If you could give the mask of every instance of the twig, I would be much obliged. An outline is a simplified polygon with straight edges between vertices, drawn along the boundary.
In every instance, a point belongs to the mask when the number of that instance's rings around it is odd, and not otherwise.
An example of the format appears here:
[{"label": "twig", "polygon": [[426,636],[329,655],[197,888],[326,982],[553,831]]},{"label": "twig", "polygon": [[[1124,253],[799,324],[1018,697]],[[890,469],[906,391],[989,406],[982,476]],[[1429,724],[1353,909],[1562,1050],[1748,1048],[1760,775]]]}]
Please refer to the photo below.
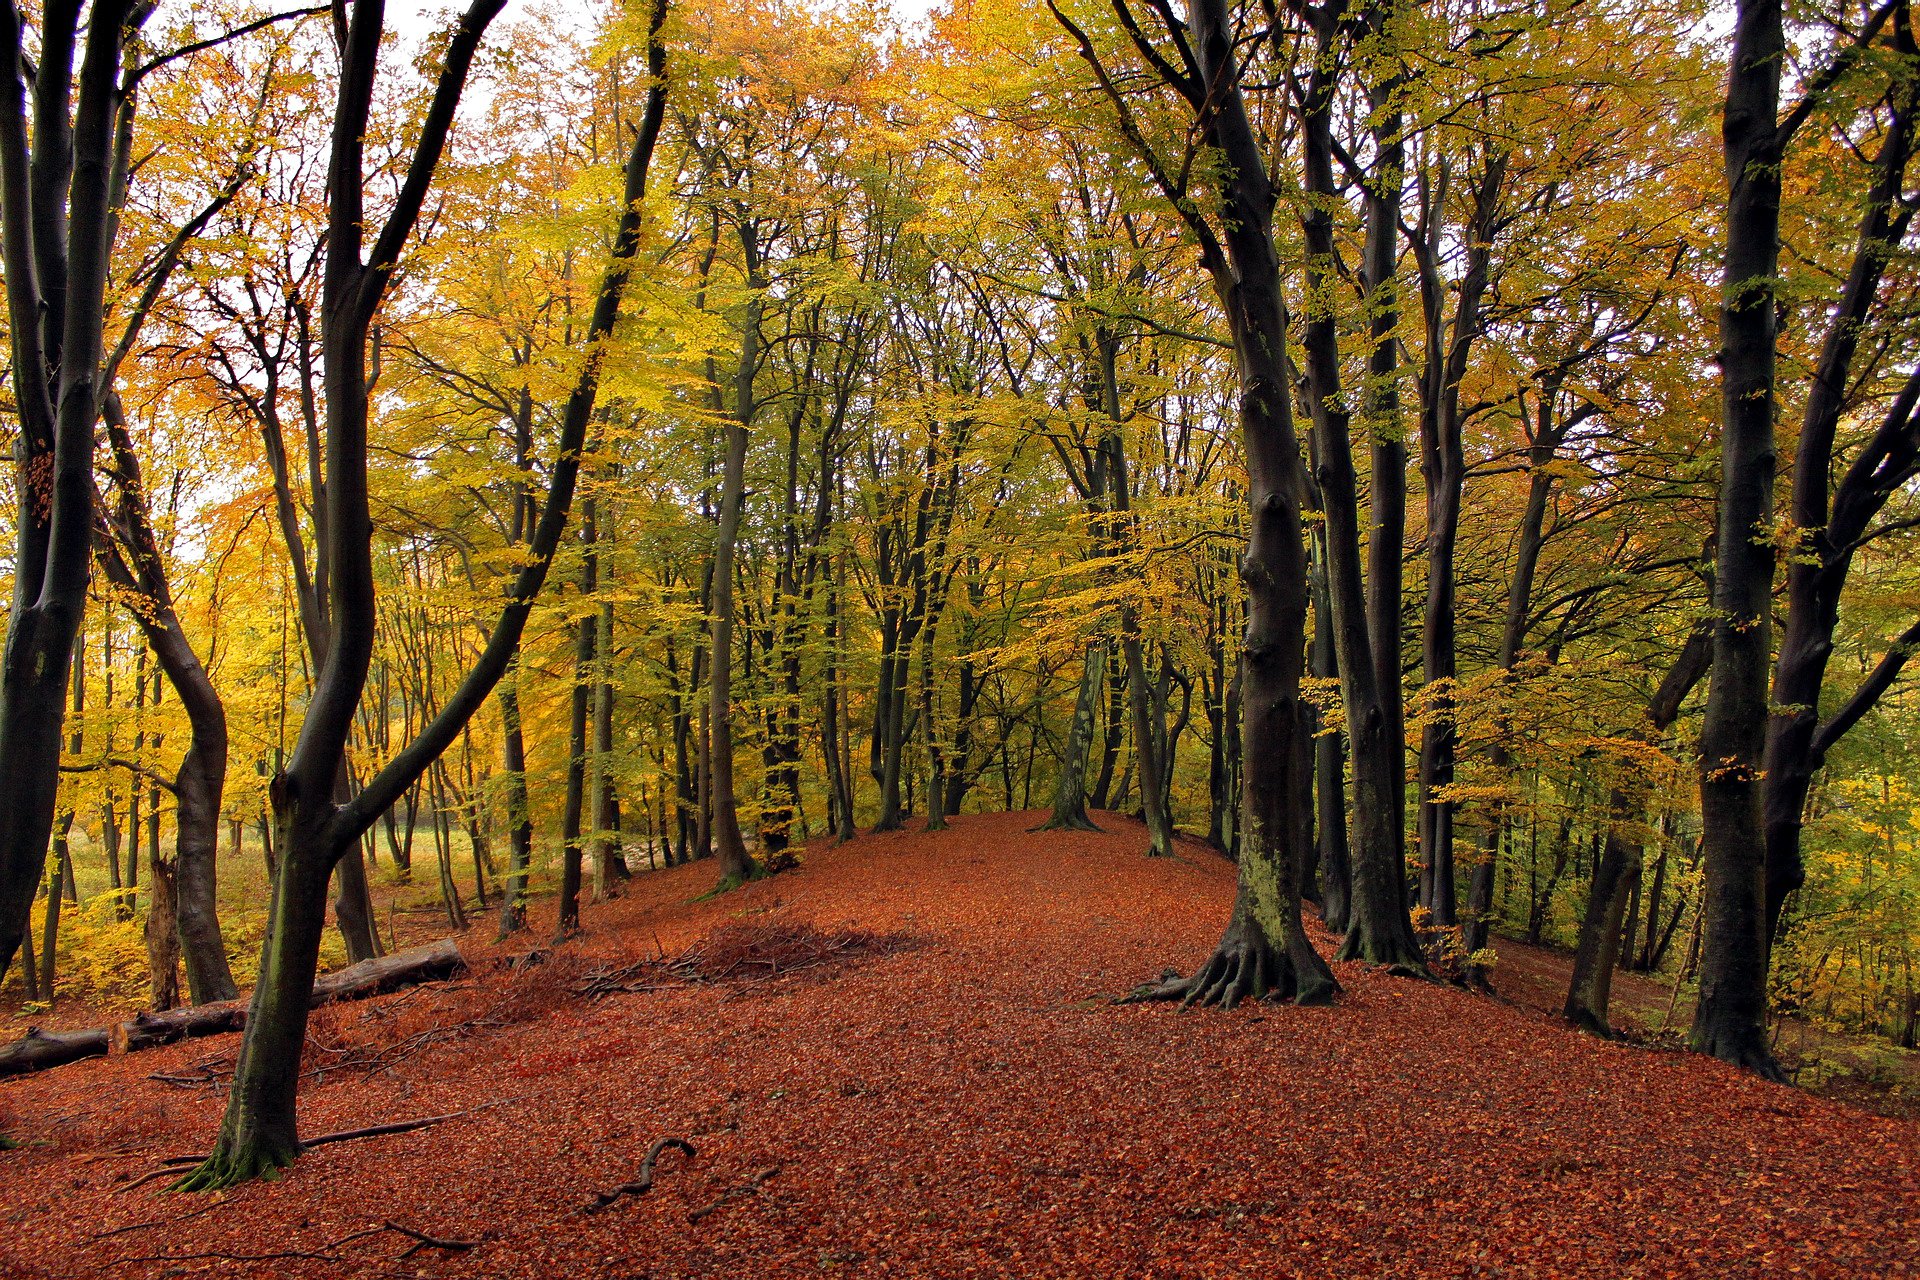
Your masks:
[{"label": "twig", "polygon": [[396,1222],[387,1219],[382,1228],[410,1237],[415,1243],[399,1255],[399,1260],[404,1260],[420,1250],[429,1247],[453,1252],[469,1250],[477,1246],[481,1241],[438,1238]]},{"label": "twig", "polygon": [[[221,1200],[215,1200],[186,1214],[175,1217],[136,1223],[96,1233],[91,1238],[96,1240],[108,1238],[158,1226],[172,1226],[210,1211],[226,1202]],[[163,1169],[161,1173],[172,1172]]]},{"label": "twig", "polygon": [[691,1224],[696,1224],[732,1199],[758,1193],[766,1182],[779,1174],[781,1166],[773,1166],[757,1172],[748,1183],[727,1190],[711,1203],[689,1212],[687,1221]]},{"label": "twig", "polygon": [[582,1207],[585,1213],[599,1212],[626,1195],[639,1196],[650,1190],[653,1183],[657,1159],[667,1148],[676,1148],[684,1152],[689,1162],[695,1158],[696,1150],[688,1141],[675,1137],[663,1137],[655,1141],[648,1150],[636,1179],[608,1191],[596,1193],[593,1201]]}]

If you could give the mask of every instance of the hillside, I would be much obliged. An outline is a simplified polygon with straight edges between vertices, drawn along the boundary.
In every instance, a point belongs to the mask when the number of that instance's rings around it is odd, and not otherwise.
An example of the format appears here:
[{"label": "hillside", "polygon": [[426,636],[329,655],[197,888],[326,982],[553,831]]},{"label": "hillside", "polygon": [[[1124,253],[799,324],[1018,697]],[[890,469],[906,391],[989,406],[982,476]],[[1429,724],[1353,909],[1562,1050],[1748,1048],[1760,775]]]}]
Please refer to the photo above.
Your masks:
[{"label": "hillside", "polygon": [[[305,1134],[467,1111],[431,1128],[315,1148],[284,1179],[201,1200],[133,1184],[163,1157],[207,1148],[238,1037],[198,1041],[0,1083],[0,1124],[24,1145],[0,1156],[9,1230],[0,1239],[0,1274],[51,1277],[274,1273],[295,1276],[1360,1276],[1895,1275],[1920,1272],[1920,1127],[1764,1083],[1710,1060],[1598,1042],[1504,1002],[1343,966],[1338,1006],[1186,1014],[1107,1001],[1163,966],[1191,967],[1209,951],[1233,893],[1232,867],[1195,846],[1177,860],[1145,860],[1138,825],[1104,815],[1105,835],[1031,834],[1032,814],[961,817],[946,834],[900,833],[812,851],[801,869],[706,902],[710,863],[640,877],[623,900],[587,908],[585,936],[518,970],[497,963],[532,946],[470,948],[474,978],[325,1011],[316,1017],[301,1102]],[[699,1155],[662,1154],[653,1190],[587,1213],[595,1194],[634,1179],[650,1142],[685,1137]],[[757,937],[826,962],[784,973],[720,953]],[[714,982],[659,964],[611,978],[616,968],[695,947]],[[428,1246],[387,1221],[465,1248]],[[591,985],[650,989],[582,995]]]}]

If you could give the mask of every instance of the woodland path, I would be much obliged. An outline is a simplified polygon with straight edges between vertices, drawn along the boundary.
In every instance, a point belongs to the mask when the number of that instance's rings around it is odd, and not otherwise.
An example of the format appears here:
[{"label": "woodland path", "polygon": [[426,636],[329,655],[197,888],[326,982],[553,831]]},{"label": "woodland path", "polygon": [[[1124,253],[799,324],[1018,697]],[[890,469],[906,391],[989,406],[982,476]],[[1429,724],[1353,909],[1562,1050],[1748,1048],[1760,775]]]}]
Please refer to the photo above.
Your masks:
[{"label": "woodland path", "polygon": [[[1232,867],[1194,845],[1178,861],[1144,859],[1139,825],[1101,814],[1107,835],[1027,833],[1038,815],[963,816],[944,834],[896,833],[814,851],[802,869],[703,903],[712,863],[643,876],[623,900],[586,908],[588,935],[521,973],[490,967],[495,948],[473,947],[476,978],[321,1012],[301,1106],[307,1134],[498,1104],[425,1130],[316,1148],[282,1181],[200,1200],[127,1185],[165,1155],[206,1149],[221,1112],[215,1088],[190,1084],[203,1063],[217,1076],[238,1038],[193,1042],[0,1083],[0,1126],[27,1145],[0,1155],[0,1275],[30,1277],[225,1275],[494,1277],[907,1276],[1920,1276],[1920,1126],[1764,1083],[1708,1059],[1593,1041],[1523,1007],[1337,965],[1346,993],[1334,1009],[1250,1008],[1226,1014],[1109,1005],[1107,996],[1208,953],[1232,897]],[[688,947],[717,927],[740,920],[913,935],[920,945],[763,982],[685,986],[590,1000],[573,992],[595,969]],[[649,1143],[664,1135],[690,1139],[698,1159],[663,1154],[651,1193],[583,1213],[595,1193],[634,1179]],[[358,1235],[388,1220],[471,1249],[419,1248],[397,1231]]]}]

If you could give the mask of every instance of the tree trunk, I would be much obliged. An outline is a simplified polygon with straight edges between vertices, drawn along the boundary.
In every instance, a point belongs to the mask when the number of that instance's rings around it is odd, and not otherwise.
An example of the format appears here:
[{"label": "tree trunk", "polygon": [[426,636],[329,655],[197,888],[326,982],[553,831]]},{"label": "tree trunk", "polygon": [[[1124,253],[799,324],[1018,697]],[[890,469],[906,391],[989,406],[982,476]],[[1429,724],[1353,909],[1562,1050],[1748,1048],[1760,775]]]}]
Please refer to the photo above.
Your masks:
[{"label": "tree trunk", "polygon": [[[1331,274],[1336,255],[1331,210],[1337,197],[1333,173],[1332,114],[1338,79],[1332,44],[1346,28],[1328,16],[1317,21],[1321,53],[1307,89],[1302,115],[1306,188],[1312,196],[1300,217],[1308,255],[1308,287],[1315,300],[1305,322],[1306,379],[1313,430],[1315,479],[1324,518],[1331,620],[1353,769],[1352,850],[1353,886],[1349,924],[1338,957],[1382,964],[1410,973],[1425,973],[1425,960],[1408,915],[1404,842],[1404,739],[1399,730],[1397,591],[1391,631],[1371,634],[1358,531],[1359,507],[1348,416],[1342,385],[1338,322],[1332,306]],[[1384,584],[1378,584],[1375,614],[1385,614]],[[1383,688],[1382,673],[1391,671],[1393,688]],[[1391,495],[1375,494],[1375,504],[1392,503]],[[1393,480],[1376,475],[1376,482],[1393,487]]]},{"label": "tree trunk", "polygon": [[[11,413],[17,419],[12,603],[0,663],[0,778],[6,778],[13,802],[0,806],[0,979],[25,939],[53,831],[70,665],[85,606],[94,533],[95,435],[101,385],[119,117],[131,124],[132,96],[118,87],[123,48],[152,10],[123,0],[96,0],[81,36],[79,5],[43,8],[38,40],[30,42],[18,6],[0,12],[0,47],[8,67],[0,81],[0,276],[4,276],[11,345]],[[31,127],[27,108],[29,75],[33,79]]]},{"label": "tree trunk", "polygon": [[1780,1078],[1766,1038],[1766,909],[1760,783],[1765,745],[1774,563],[1775,379],[1781,147],[1776,118],[1785,47],[1780,0],[1739,0],[1723,127],[1728,197],[1720,355],[1723,401],[1711,682],[1700,742],[1705,889],[1699,996],[1689,1040],[1694,1049],[1773,1078]]},{"label": "tree trunk", "polygon": [[734,555],[744,493],[744,465],[749,433],[740,425],[726,427],[727,455],[723,482],[720,527],[716,542],[711,650],[708,765],[709,771],[711,837],[720,862],[720,882],[731,885],[754,878],[757,866],[746,850],[739,824],[734,776],[731,688],[732,650],[734,622],[733,589]]},{"label": "tree trunk", "polygon": [[1087,756],[1091,743],[1094,705],[1105,679],[1107,660],[1105,644],[1095,642],[1088,645],[1083,658],[1083,668],[1072,720],[1065,740],[1056,778],[1052,811],[1042,830],[1099,831],[1087,813],[1085,784]]},{"label": "tree trunk", "polygon": [[[1260,142],[1246,113],[1226,5],[1220,0],[1194,0],[1189,9],[1198,84],[1193,101],[1205,140],[1225,157],[1219,191],[1225,214],[1219,240],[1197,214],[1186,215],[1202,239],[1203,255],[1233,336],[1239,397],[1237,405],[1249,482],[1250,538],[1241,568],[1247,599],[1243,693],[1242,845],[1233,913],[1212,958],[1194,975],[1142,990],[1142,996],[1230,1006],[1243,999],[1290,998],[1302,1003],[1328,1002],[1338,988],[1328,967],[1312,948],[1301,924],[1296,872],[1305,856],[1295,845],[1309,825],[1300,808],[1311,803],[1308,711],[1300,696],[1308,591],[1302,500],[1307,488],[1293,426],[1280,264],[1272,233],[1274,197]],[[1084,35],[1069,24],[1088,60],[1097,62]]]},{"label": "tree trunk", "polygon": [[[1331,932],[1346,933],[1351,921],[1352,888],[1347,795],[1345,733],[1339,727],[1322,728],[1317,711],[1313,718],[1317,859],[1320,874],[1323,923]],[[1314,624],[1311,646],[1311,671],[1316,680],[1337,681],[1338,670],[1326,577],[1324,543],[1316,532],[1312,541],[1311,590]]]},{"label": "tree trunk", "polygon": [[[1623,933],[1630,934],[1634,915],[1628,901],[1637,896],[1645,861],[1641,839],[1623,828],[1644,822],[1648,783],[1637,775],[1637,763],[1625,757],[1615,765],[1618,775],[1609,795],[1606,833],[1591,881],[1587,907],[1582,920],[1563,1017],[1601,1037],[1611,1035],[1609,1012],[1611,975],[1619,960]],[[1672,724],[1688,694],[1706,674],[1711,656],[1711,629],[1697,626],[1649,702],[1639,737],[1652,742]]]},{"label": "tree trunk", "polygon": [[496,691],[503,725],[503,769],[506,775],[506,801],[509,838],[509,859],[502,897],[498,939],[503,939],[525,926],[525,903],[532,856],[532,826],[526,777],[526,760],[518,697],[518,664]]},{"label": "tree trunk", "polygon": [[1126,668],[1134,732],[1135,752],[1139,766],[1143,814],[1148,834],[1148,857],[1175,857],[1172,824],[1167,808],[1161,754],[1157,747],[1140,638],[1127,620],[1123,618],[1122,652]]},{"label": "tree trunk", "polygon": [[[582,612],[571,624],[575,640],[573,680],[569,698],[568,760],[561,835],[563,852],[562,876],[558,908],[558,937],[564,938],[580,931],[579,899],[582,882],[584,844],[582,826],[589,780],[588,739],[591,704],[597,666],[598,608],[594,604],[590,613]],[[581,531],[582,557],[580,600],[591,605],[598,590],[595,499],[583,498]]]},{"label": "tree trunk", "polygon": [[282,838],[282,866],[274,887],[264,955],[223,1125],[213,1153],[178,1185],[183,1189],[215,1190],[289,1164],[299,1155],[295,1102],[307,1012],[323,924],[325,885],[334,863],[357,851],[360,837],[450,746],[508,670],[562,536],[599,387],[603,344],[614,328],[630,263],[638,248],[647,166],[665,109],[664,0],[656,0],[649,32],[649,104],[627,165],[618,231],[584,339],[590,354],[568,397],[530,561],[520,568],[480,655],[435,718],[344,807],[331,801],[370,667],[377,615],[368,478],[368,341],[372,320],[422,209],[478,45],[505,0],[474,0],[445,44],[433,97],[393,206],[367,253],[364,214],[364,125],[372,106],[384,22],[379,6],[356,6],[347,20],[333,129],[324,292],[328,537],[334,560],[331,593],[335,639],[316,681],[296,748],[270,791]]}]

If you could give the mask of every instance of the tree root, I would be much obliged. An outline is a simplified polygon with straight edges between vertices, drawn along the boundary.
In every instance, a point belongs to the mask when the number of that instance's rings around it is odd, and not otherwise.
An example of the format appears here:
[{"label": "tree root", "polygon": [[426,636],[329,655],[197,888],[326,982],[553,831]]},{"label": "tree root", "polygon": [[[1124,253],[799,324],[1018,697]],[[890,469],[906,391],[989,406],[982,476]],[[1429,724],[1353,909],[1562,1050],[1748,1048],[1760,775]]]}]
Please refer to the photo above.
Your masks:
[{"label": "tree root", "polygon": [[1103,829],[1083,813],[1065,817],[1051,817],[1040,825],[1027,829],[1031,833],[1065,830],[1093,833],[1105,833]]},{"label": "tree root", "polygon": [[118,1265],[151,1262],[221,1261],[257,1262],[291,1260],[314,1260],[343,1264],[356,1260],[336,1253],[342,1246],[390,1231],[407,1237],[414,1242],[394,1260],[405,1260],[426,1247],[452,1252],[460,1252],[477,1247],[480,1241],[438,1238],[388,1219],[377,1226],[356,1231],[311,1250],[297,1249],[251,1254],[240,1254],[212,1251],[177,1254],[155,1254],[118,1259]]},{"label": "tree root", "polygon": [[[258,1178],[272,1181],[295,1162],[299,1153],[298,1143],[287,1145],[263,1142],[249,1142],[233,1153],[223,1149],[199,1159],[199,1163],[168,1189],[177,1192],[207,1192],[224,1190]],[[127,1191],[149,1179],[144,1178],[128,1186]],[[159,1177],[178,1170],[162,1170]],[[185,1163],[176,1159],[173,1163]]]},{"label": "tree root", "polygon": [[229,1152],[225,1142],[212,1154],[162,1157],[160,1164],[171,1167],[152,1172],[120,1189],[122,1194],[155,1178],[179,1172],[178,1165],[197,1165],[168,1190],[190,1192],[223,1190],[258,1177],[271,1181],[293,1164],[301,1153],[315,1147],[370,1137],[410,1132],[520,1100],[523,1094],[451,1113],[327,1133],[289,1146],[260,1142],[247,1143],[241,1153]]},{"label": "tree root", "polygon": [[582,1212],[595,1213],[603,1210],[625,1196],[640,1196],[649,1191],[653,1185],[657,1160],[664,1151],[670,1148],[680,1149],[691,1162],[696,1156],[695,1148],[688,1141],[675,1137],[662,1137],[653,1143],[646,1154],[637,1177],[632,1181],[606,1191],[596,1193],[594,1199],[583,1207]]},{"label": "tree root", "polygon": [[1696,1052],[1706,1054],[1735,1067],[1752,1073],[1773,1083],[1791,1086],[1792,1082],[1763,1041],[1749,1034],[1716,1035],[1711,1033],[1690,1037],[1689,1047]]},{"label": "tree root", "polygon": [[1311,958],[1285,955],[1252,930],[1235,923],[1206,963],[1190,977],[1181,977],[1176,971],[1164,970],[1159,981],[1143,984],[1121,999],[1121,1003],[1176,1002],[1180,1008],[1215,1007],[1229,1011],[1245,1000],[1291,1001],[1303,1005],[1329,1005],[1340,988],[1329,972],[1301,939],[1299,945]]},{"label": "tree root", "polygon": [[759,1193],[765,1183],[780,1173],[780,1166],[771,1166],[756,1173],[749,1182],[729,1189],[711,1202],[688,1213],[687,1219],[690,1224],[696,1224],[716,1211],[732,1199]]},{"label": "tree root", "polygon": [[432,1248],[450,1252],[462,1252],[476,1247],[481,1241],[439,1238],[390,1220],[385,1220],[381,1229],[395,1232],[410,1238],[414,1243],[399,1255],[397,1260],[404,1260],[423,1249]]},{"label": "tree root", "polygon": [[1616,1034],[1609,1020],[1602,1018],[1584,1005],[1570,1005],[1562,1013],[1563,1019],[1576,1029],[1604,1040],[1616,1039]]},{"label": "tree root", "polygon": [[1355,919],[1347,931],[1334,957],[1336,962],[1358,961],[1383,966],[1393,975],[1423,980],[1434,980],[1423,951],[1414,940],[1377,939]]}]

